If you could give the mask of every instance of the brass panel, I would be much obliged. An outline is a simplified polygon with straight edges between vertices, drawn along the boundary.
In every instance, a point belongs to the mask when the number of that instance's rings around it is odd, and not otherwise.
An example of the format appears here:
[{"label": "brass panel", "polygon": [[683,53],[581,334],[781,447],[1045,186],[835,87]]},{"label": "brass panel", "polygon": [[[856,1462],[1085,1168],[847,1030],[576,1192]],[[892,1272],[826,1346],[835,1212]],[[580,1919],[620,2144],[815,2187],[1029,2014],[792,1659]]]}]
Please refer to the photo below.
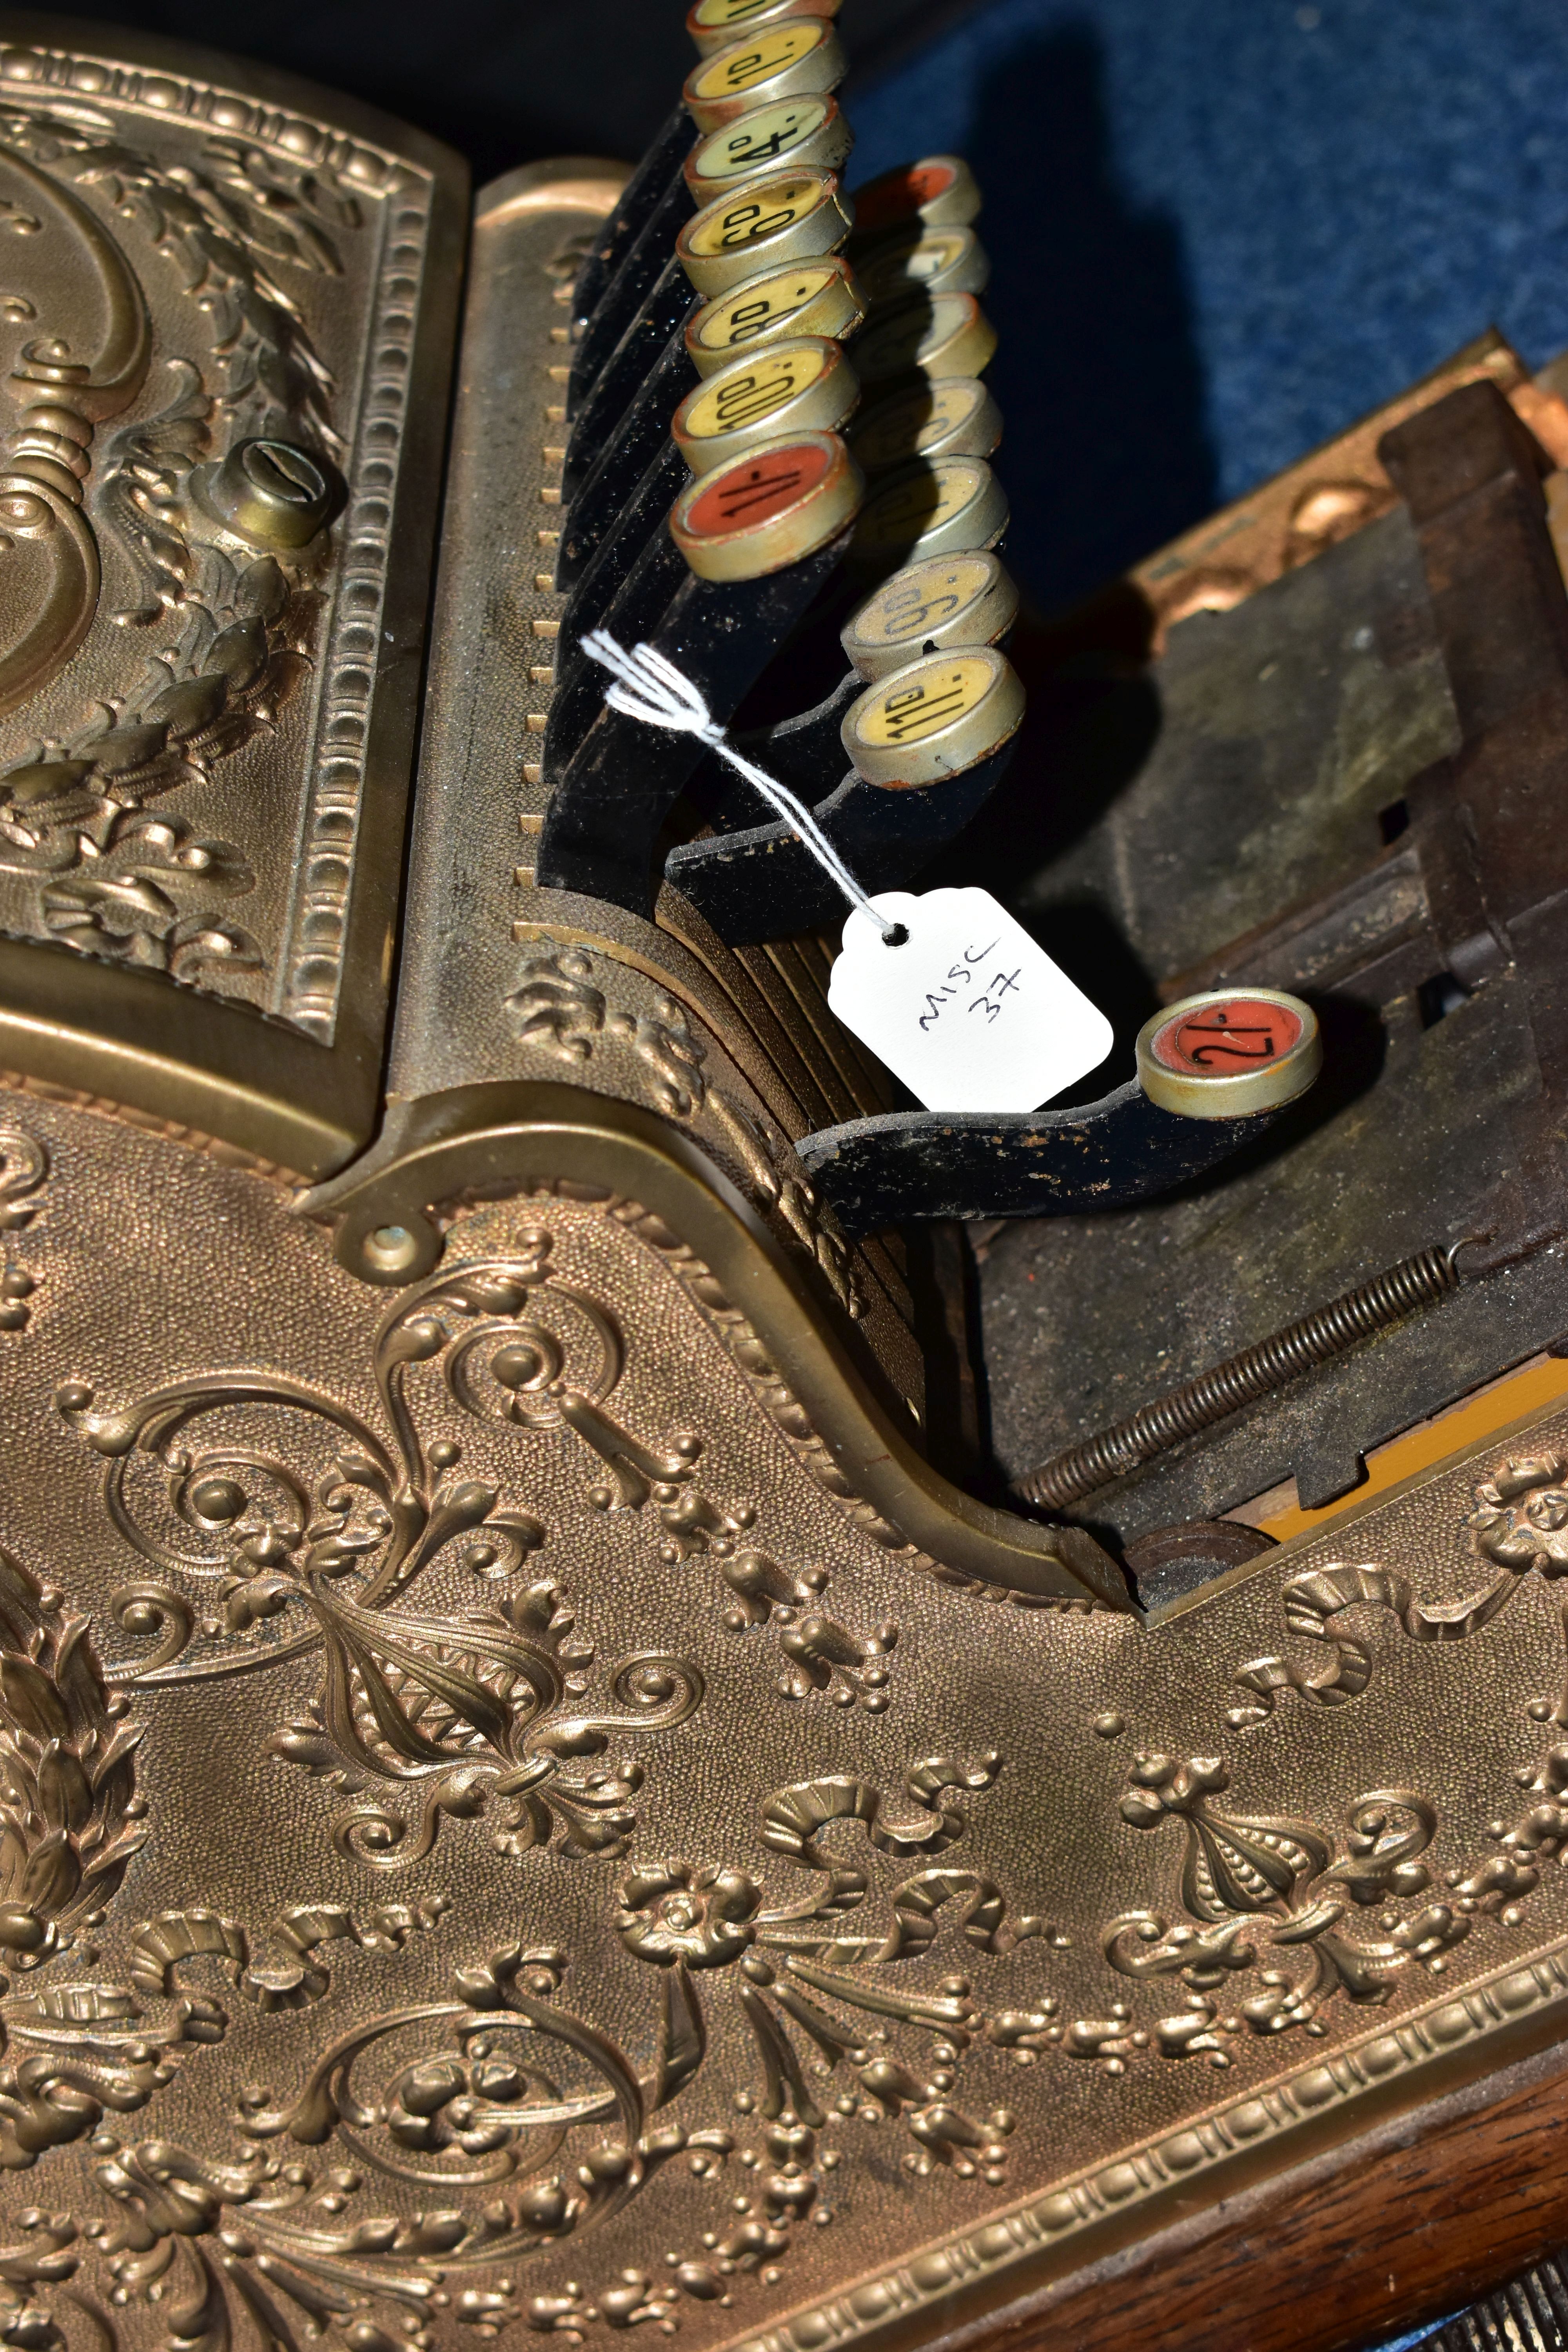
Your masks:
[{"label": "brass panel", "polygon": [[584,243],[614,202],[621,170],[586,158],[524,166],[479,192],[463,329],[388,1089],[390,1127],[375,1164],[398,1152],[408,1105],[485,1084],[562,1080],[639,1104],[689,1129],[827,1282],[903,1397],[920,1412],[923,1376],[904,1284],[886,1248],[847,1249],[793,1153],[794,1138],[885,1103],[825,1006],[825,964],[807,949],[781,961],[727,949],[673,890],[662,891],[655,924],[595,900],[536,887],[532,859],[547,797],[539,764],[564,599],[552,589],[567,370],[565,307]]},{"label": "brass panel", "polygon": [[6,246],[0,350],[12,419],[0,457],[0,1062],[196,1129],[306,1172],[323,1173],[369,1136],[374,1122],[462,243],[463,166],[437,144],[367,110],[247,65],[52,16],[0,18],[0,230]]},{"label": "brass panel", "polygon": [[1237,1572],[1152,1625],[1106,1610],[1019,1608],[897,1542],[773,1346],[781,1253],[678,1133],[575,1093],[577,1120],[536,1118],[521,1191],[475,1158],[434,1272],[390,1290],[356,1280],[278,1185],[80,1108],[0,1096],[0,1406],[15,1470],[0,1496],[0,2338],[47,2352],[188,2352],[321,2336],[338,2352],[448,2351],[510,2326],[593,2343],[644,2320],[700,2352],[927,2338],[1029,2299],[1056,2271],[1556,2037],[1568,2022],[1568,1706],[1560,1577],[1568,1565],[1562,1407]]}]

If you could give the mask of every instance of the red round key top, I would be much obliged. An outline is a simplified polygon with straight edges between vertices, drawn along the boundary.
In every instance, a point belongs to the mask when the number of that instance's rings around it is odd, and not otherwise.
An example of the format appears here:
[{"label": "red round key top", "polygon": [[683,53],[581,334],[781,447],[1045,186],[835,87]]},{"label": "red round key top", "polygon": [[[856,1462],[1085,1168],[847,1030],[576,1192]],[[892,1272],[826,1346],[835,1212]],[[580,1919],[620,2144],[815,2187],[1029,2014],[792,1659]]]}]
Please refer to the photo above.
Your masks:
[{"label": "red round key top", "polygon": [[1137,1074],[1146,1096],[1161,1108],[1190,1118],[1232,1118],[1279,1108],[1310,1086],[1321,1067],[1321,1046],[1316,1018],[1305,1002],[1278,991],[1251,989],[1235,993],[1211,992],[1182,1001],[1146,1023],[1137,1040]]},{"label": "red round key top", "polygon": [[678,498],[670,515],[669,530],[691,570],[710,581],[756,579],[817,551],[847,527],[858,509],[864,479],[840,436],[829,432],[805,432],[759,443],[727,467],[697,478]]},{"label": "red round key top", "polygon": [[1301,1038],[1304,1022],[1294,1009],[1273,1001],[1247,996],[1206,1005],[1200,1010],[1166,1022],[1155,1034],[1152,1053],[1166,1067],[1177,1072],[1217,1076],[1257,1067],[1281,1057]]},{"label": "red round key top", "polygon": [[966,226],[981,210],[979,191],[965,163],[959,157],[935,156],[893,169],[856,191],[856,233],[862,239],[917,221],[931,226]]},{"label": "red round key top", "polygon": [[712,537],[768,522],[802,500],[827,475],[832,454],[812,444],[797,444],[728,467],[683,510],[684,528],[695,536]]}]

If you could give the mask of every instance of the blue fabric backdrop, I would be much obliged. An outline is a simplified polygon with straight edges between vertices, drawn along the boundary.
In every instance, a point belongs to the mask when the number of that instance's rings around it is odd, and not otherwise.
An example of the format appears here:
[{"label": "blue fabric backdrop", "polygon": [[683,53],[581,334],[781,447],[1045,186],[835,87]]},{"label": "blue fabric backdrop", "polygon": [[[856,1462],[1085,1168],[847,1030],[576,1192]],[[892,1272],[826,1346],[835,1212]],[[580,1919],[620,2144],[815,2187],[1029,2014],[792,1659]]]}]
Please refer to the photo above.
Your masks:
[{"label": "blue fabric backdrop", "polygon": [[[1042,603],[1068,599],[1303,453],[1495,322],[1536,366],[1568,346],[1568,13],[1551,0],[994,0],[853,100],[858,182],[917,152],[957,150],[972,159],[988,198],[981,230],[994,266],[987,304],[1003,337],[992,375],[1010,429],[1000,463],[1016,509],[1009,560]],[[1383,2352],[1408,2352],[1429,2330],[1398,2336]]]},{"label": "blue fabric backdrop", "polygon": [[916,152],[952,148],[970,155],[987,194],[982,231],[995,268],[988,303],[1004,339],[993,374],[1011,429],[1003,463],[1015,507],[1014,559],[1037,597],[1047,603],[1074,594],[1250,486],[1405,384],[1490,322],[1537,365],[1568,344],[1568,9],[1547,0],[993,0],[891,73],[853,93],[857,180]]}]

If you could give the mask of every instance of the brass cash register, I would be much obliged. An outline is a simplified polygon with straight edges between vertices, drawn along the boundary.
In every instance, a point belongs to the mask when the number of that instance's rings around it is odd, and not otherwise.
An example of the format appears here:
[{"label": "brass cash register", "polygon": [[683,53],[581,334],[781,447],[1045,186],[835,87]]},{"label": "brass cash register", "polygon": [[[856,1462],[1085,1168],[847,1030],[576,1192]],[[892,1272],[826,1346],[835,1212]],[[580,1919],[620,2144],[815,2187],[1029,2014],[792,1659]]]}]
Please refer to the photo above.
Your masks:
[{"label": "brass cash register", "polygon": [[[1013,586],[977,183],[961,158],[922,156],[850,195],[835,0],[695,0],[691,75],[641,164],[531,163],[469,197],[455,155],[362,106],[227,58],[34,15],[0,25],[0,2341],[20,2352],[433,2352],[649,2328],[700,2352],[892,2352],[896,2345],[1349,2348],[1460,2307],[1568,2238],[1555,2137],[1568,2021],[1568,846],[1557,803],[1568,723],[1568,404],[1496,335],[1070,615],[1042,618]],[[808,834],[870,893],[985,888],[1102,1004],[1118,1039],[1102,1067],[1039,1112],[922,1107],[828,1007],[847,906]],[[661,655],[709,711],[709,737],[652,729],[607,700],[593,634]],[[1547,2345],[1550,2264],[1484,2324]],[[810,807],[796,824],[728,763],[732,749]]]}]

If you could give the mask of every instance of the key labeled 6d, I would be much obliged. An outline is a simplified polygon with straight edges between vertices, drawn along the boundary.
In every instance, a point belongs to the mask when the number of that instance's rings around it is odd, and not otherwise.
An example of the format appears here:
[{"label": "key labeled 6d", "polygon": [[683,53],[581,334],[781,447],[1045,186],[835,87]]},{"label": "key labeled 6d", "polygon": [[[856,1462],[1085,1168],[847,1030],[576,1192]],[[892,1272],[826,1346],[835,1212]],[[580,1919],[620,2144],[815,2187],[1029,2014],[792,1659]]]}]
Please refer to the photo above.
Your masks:
[{"label": "key labeled 6d", "polygon": [[785,170],[760,177],[709,204],[681,229],[675,247],[683,270],[700,295],[716,297],[764,269],[835,252],[847,241],[853,214],[834,173]]}]

